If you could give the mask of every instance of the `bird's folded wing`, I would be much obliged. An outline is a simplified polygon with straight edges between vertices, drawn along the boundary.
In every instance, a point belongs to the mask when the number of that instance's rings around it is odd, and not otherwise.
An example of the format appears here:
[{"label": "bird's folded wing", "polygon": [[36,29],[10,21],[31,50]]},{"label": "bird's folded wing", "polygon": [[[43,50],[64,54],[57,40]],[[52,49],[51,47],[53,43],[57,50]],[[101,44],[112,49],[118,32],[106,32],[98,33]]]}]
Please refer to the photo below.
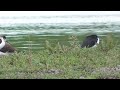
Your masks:
[{"label": "bird's folded wing", "polygon": [[10,44],[6,42],[4,47],[1,49],[0,50],[0,51],[5,53],[6,52],[14,52],[15,50],[15,48],[10,45]]}]

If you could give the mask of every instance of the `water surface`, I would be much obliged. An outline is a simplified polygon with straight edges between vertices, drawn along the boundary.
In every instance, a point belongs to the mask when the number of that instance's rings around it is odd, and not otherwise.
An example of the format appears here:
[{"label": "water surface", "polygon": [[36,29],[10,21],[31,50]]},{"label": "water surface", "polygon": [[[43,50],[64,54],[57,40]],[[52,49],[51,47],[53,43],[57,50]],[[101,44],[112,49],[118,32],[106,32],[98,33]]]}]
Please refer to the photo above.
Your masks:
[{"label": "water surface", "polygon": [[97,34],[99,37],[103,37],[106,36],[107,33],[112,33],[116,36],[114,37],[120,38],[120,17],[119,15],[115,16],[82,16],[76,15],[72,16],[47,16],[21,17],[0,17],[0,33],[8,36],[7,37],[8,42],[9,42],[18,49],[21,50],[28,50],[31,46],[33,50],[37,51],[43,49],[44,49],[46,39],[52,43],[56,43],[59,42],[62,44],[68,43],[69,39],[70,36],[75,35],[78,37],[80,44],[85,35],[93,34]]}]

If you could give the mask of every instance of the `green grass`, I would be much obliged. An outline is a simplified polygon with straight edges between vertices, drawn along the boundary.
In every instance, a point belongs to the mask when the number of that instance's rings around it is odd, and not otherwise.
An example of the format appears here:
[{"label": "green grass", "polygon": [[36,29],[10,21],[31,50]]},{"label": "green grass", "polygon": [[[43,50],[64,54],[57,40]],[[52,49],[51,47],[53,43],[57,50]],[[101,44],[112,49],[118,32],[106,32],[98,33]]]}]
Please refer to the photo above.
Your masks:
[{"label": "green grass", "polygon": [[47,41],[45,41],[45,50],[41,50],[37,52],[33,52],[32,50],[16,53],[13,54],[9,56],[1,56],[0,59],[0,78],[3,79],[107,79],[112,78],[112,79],[116,78],[120,78],[120,45],[118,41],[116,40],[115,40],[114,36],[110,35],[106,36],[108,37],[103,38],[99,45],[95,48],[85,48],[81,49],[79,44],[79,40],[75,36],[71,36],[69,39],[69,45],[66,45],[62,44],[59,42],[56,44],[51,44],[51,42]]}]

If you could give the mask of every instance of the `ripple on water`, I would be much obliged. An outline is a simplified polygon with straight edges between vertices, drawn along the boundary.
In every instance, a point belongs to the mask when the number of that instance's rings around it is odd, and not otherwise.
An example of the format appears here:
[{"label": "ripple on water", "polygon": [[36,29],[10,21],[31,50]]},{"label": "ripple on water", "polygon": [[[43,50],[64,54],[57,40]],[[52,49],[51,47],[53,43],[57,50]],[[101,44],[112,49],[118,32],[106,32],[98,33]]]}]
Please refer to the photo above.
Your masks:
[{"label": "ripple on water", "polygon": [[8,36],[7,40],[17,48],[22,49],[28,49],[31,43],[32,49],[40,50],[38,49],[44,48],[45,39],[46,40],[51,40],[51,42],[56,41],[55,43],[60,41],[61,42],[67,42],[69,41],[67,35],[78,35],[80,37],[88,33],[95,33],[102,37],[106,36],[106,33],[116,33],[116,37],[120,37],[120,23],[88,23],[90,24],[84,23],[72,23],[70,24],[66,23],[62,23],[54,24],[56,23],[50,24],[42,24],[38,23],[40,24],[20,24],[16,26],[15,25],[11,26],[0,26],[0,33]]}]

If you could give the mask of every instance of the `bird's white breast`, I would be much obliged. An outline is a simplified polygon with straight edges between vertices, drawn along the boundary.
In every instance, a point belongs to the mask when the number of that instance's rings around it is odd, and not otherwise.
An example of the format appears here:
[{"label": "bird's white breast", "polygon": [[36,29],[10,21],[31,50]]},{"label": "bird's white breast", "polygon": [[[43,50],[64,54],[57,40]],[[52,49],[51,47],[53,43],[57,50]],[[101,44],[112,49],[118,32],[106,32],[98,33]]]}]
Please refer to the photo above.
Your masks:
[{"label": "bird's white breast", "polygon": [[99,44],[99,38],[97,38],[98,40],[97,39],[97,44]]},{"label": "bird's white breast", "polygon": [[97,47],[97,45],[96,44],[99,44],[99,38],[97,38],[97,42],[94,46],[92,47]]},{"label": "bird's white breast", "polygon": [[1,49],[5,46],[5,42],[3,38],[1,38],[2,41],[0,45],[0,49]]}]

